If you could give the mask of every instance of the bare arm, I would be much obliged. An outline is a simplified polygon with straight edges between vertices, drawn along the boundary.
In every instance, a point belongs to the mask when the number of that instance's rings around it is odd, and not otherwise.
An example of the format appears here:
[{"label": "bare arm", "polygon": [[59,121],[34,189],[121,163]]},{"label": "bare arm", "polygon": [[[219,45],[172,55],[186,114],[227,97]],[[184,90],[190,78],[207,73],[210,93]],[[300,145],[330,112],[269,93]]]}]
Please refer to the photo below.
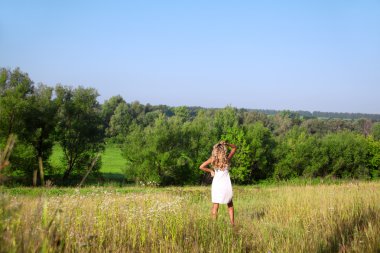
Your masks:
[{"label": "bare arm", "polygon": [[228,156],[228,160],[230,160],[234,155],[237,149],[236,145],[232,144],[230,144],[226,143],[226,145],[232,148],[232,149],[229,154]]},{"label": "bare arm", "polygon": [[204,162],[200,165],[199,169],[203,170],[203,171],[211,173],[212,176],[214,172],[212,169],[211,169],[207,167],[212,161],[210,157],[208,160]]}]

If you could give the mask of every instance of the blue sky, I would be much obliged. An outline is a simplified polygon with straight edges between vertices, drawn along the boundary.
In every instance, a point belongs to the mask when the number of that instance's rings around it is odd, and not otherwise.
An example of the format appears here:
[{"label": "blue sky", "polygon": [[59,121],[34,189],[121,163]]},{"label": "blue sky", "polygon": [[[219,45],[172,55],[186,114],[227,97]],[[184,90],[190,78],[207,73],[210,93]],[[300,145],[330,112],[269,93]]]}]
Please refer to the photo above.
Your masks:
[{"label": "blue sky", "polygon": [[101,102],[114,95],[121,94],[127,102],[137,100],[141,103],[214,107],[231,106],[261,109],[380,113],[380,1],[327,0],[309,1],[186,1],[48,1],[40,0],[30,1],[10,0],[1,2],[0,15],[0,66],[8,68],[19,67],[35,81],[54,86],[58,83],[74,86],[94,87],[99,91]]}]

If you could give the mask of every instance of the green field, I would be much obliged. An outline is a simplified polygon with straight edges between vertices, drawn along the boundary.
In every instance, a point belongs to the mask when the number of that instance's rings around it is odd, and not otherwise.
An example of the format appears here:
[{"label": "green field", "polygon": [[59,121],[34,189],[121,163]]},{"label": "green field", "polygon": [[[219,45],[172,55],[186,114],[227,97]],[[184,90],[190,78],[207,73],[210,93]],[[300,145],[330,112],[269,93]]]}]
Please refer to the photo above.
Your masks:
[{"label": "green field", "polygon": [[125,160],[122,156],[120,148],[115,145],[109,145],[111,144],[107,145],[105,150],[103,154],[102,155],[102,166],[100,170],[101,172],[106,173],[110,173],[121,174],[123,173],[123,169],[125,166]]},{"label": "green field", "polygon": [[[122,156],[120,148],[115,144],[108,144],[103,152],[101,157],[102,161],[102,165],[100,171],[101,173],[123,174],[123,169],[125,166],[125,160]],[[54,167],[62,167],[62,160],[64,155],[61,147],[57,144],[53,147],[53,151],[51,156],[49,160],[50,164]]]},{"label": "green field", "polygon": [[0,188],[0,252],[380,252],[380,182],[356,182],[337,185],[291,186],[234,186],[234,198],[236,226],[230,227],[225,206],[221,206],[218,220],[213,220],[210,216],[210,187],[179,187],[157,188],[127,187],[91,187],[79,189],[73,188]]}]

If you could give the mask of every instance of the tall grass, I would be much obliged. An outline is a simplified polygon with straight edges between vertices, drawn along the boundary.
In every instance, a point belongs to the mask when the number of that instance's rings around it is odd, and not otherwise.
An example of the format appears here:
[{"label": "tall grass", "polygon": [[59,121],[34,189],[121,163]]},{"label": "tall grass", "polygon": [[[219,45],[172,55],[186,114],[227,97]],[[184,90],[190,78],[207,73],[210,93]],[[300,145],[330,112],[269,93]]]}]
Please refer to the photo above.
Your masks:
[{"label": "tall grass", "polygon": [[380,182],[361,182],[336,185],[259,187],[241,186],[234,188],[234,201],[236,213],[236,224],[234,228],[229,225],[226,207],[221,206],[217,221],[210,218],[210,189],[206,187],[136,188],[94,187],[77,190],[55,188],[28,194],[25,188],[20,190],[2,188],[0,198],[0,252],[181,252],[378,252],[380,248]]}]

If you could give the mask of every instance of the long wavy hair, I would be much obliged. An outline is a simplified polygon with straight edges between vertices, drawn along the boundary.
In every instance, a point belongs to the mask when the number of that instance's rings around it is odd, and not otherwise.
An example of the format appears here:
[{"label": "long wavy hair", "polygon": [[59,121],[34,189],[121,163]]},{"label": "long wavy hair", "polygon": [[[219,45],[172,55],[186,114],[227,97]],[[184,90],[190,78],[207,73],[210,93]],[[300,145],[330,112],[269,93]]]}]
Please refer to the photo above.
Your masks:
[{"label": "long wavy hair", "polygon": [[225,170],[229,165],[229,161],[227,155],[227,148],[224,141],[221,141],[214,145],[213,148],[211,158],[211,165],[212,165],[214,169],[218,169]]}]

